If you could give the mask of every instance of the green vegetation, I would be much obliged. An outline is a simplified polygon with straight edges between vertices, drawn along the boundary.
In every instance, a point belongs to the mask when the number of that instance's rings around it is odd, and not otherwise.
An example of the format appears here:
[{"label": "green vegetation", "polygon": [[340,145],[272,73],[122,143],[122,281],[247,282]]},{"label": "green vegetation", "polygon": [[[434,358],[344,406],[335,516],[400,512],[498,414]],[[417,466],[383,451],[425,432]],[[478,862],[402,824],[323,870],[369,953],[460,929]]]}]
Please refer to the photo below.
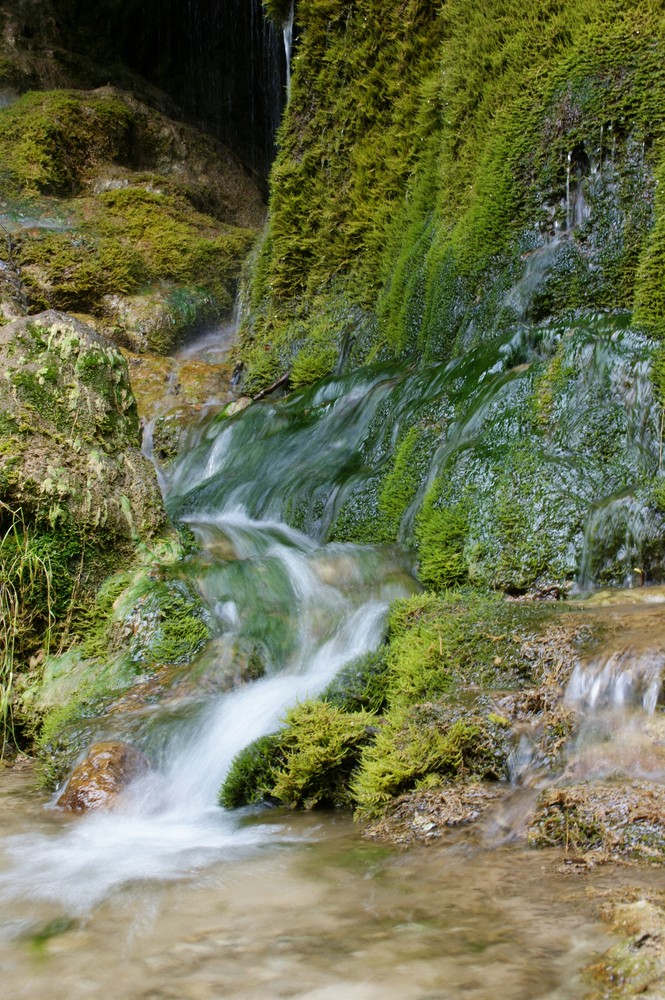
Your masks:
[{"label": "green vegetation", "polygon": [[77,91],[49,91],[45,92],[29,92],[0,113],[0,172],[5,193],[35,193],[63,195],[80,192],[86,177],[100,164],[123,162],[128,158],[134,117],[126,101],[112,94],[91,94],[83,96]]},{"label": "green vegetation", "polygon": [[220,792],[220,804],[230,808],[257,802],[268,796],[294,808],[311,809],[318,805],[331,806],[349,806],[352,801],[349,794],[349,779],[359,760],[361,748],[371,739],[372,731],[369,726],[374,717],[364,711],[347,713],[324,701],[306,701],[292,708],[285,717],[285,729],[273,736],[260,738],[239,754],[235,759]]},{"label": "green vegetation", "polygon": [[468,590],[437,595],[429,592],[394,603],[389,620],[389,645],[386,657],[388,668],[387,699],[389,706],[407,706],[437,698],[460,698],[468,688],[516,687],[530,679],[530,671],[521,654],[521,644],[531,632],[537,632],[551,612],[545,607],[535,605],[516,610],[500,596]]},{"label": "green vegetation", "polygon": [[53,608],[56,595],[52,593],[53,576],[50,560],[39,552],[28,535],[20,514],[16,515],[2,503],[3,522],[9,518],[10,523],[0,542],[0,760],[4,757],[9,745],[16,740],[14,716],[15,676],[28,655],[40,649],[48,652],[56,623]]},{"label": "green vegetation", "polygon": [[385,724],[379,728],[375,741],[363,751],[360,767],[353,781],[352,790],[359,815],[364,818],[378,814],[397,794],[420,787],[436,787],[449,781],[462,780],[497,779],[506,775],[506,727],[470,712],[452,713],[447,707],[433,704],[419,704],[392,713]]},{"label": "green vegetation", "polygon": [[222,806],[229,809],[260,803],[271,796],[275,778],[274,773],[274,763],[279,753],[279,734],[259,738],[237,754],[220,790],[219,801]]},{"label": "green vegetation", "polygon": [[[168,353],[187,329],[198,322],[214,320],[231,310],[242,262],[251,247],[261,215],[257,192],[235,163],[210,140],[109,89],[97,91],[50,91],[25,94],[7,108],[0,108],[0,170],[11,251],[12,275],[20,275],[20,287],[7,286],[5,295],[31,313],[52,307],[93,317],[95,326],[116,340],[139,350]],[[183,147],[188,149],[188,161],[183,164]]]},{"label": "green vegetation", "polygon": [[293,0],[262,0],[267,14],[274,23],[279,27],[285,22],[293,5]]},{"label": "green vegetation", "polygon": [[[36,727],[35,699],[26,692],[40,683],[47,656],[57,656],[84,634],[90,640],[95,594],[107,576],[133,563],[141,546],[156,544],[156,536],[168,530],[153,471],[140,453],[138,420],[125,359],[75,320],[54,313],[39,320],[23,319],[6,328],[0,351],[3,377],[0,381],[3,438],[0,450],[0,484],[3,500],[0,510],[0,579],[3,611],[1,631],[4,741],[12,725]],[[79,678],[77,697],[85,698],[86,680]],[[170,607],[176,631],[179,623],[177,608]],[[165,638],[177,645],[177,637],[166,629]]]},{"label": "green vegetation", "polygon": [[286,728],[280,736],[280,755],[283,761],[275,773],[275,782],[270,794],[289,806],[310,809],[317,805],[346,806],[352,803],[348,791],[349,778],[358,762],[361,747],[370,740],[371,733],[368,729],[373,717],[364,712],[346,713],[321,701],[304,702],[290,710],[285,717]]},{"label": "green vegetation", "polygon": [[444,496],[444,486],[441,480],[436,480],[426,495],[419,513],[416,531],[419,553],[419,577],[425,585],[438,589],[444,589],[462,583],[466,580],[468,571],[464,555],[464,548],[468,532],[468,503],[464,500],[455,500],[450,489],[447,490],[448,505],[438,506]]},{"label": "green vegetation", "polygon": [[[665,78],[661,56],[665,35],[663,13],[647,3],[619,0],[599,6],[588,0],[574,0],[566,4],[503,0],[489,11],[471,0],[452,0],[434,11],[424,0],[386,7],[369,0],[299,0],[295,7],[299,38],[290,104],[280,133],[280,152],[271,177],[270,223],[251,277],[252,312],[242,351],[253,387],[290,368],[295,355],[311,348],[302,341],[302,323],[316,324],[318,345],[326,301],[344,299],[357,333],[351,360],[416,352],[425,359],[448,357],[468,341],[521,318],[535,320],[577,309],[633,309],[643,328],[658,333],[665,314],[662,300],[662,195],[658,193],[665,146]],[[320,350],[340,351],[339,328],[330,322]],[[285,4],[269,2],[266,9],[277,23],[284,19]],[[575,213],[583,195],[588,212]]]},{"label": "green vegetation", "polygon": [[[183,553],[179,545],[172,543],[139,553],[134,568],[109,576],[98,591],[77,604],[71,619],[67,650],[39,657],[39,669],[24,679],[18,708],[30,721],[40,759],[45,784],[52,787],[66,771],[72,760],[94,735],[99,715],[109,710],[109,704],[123,695],[135,684],[155,677],[165,668],[190,665],[210,636],[209,615],[192,586],[178,576],[177,561]],[[155,565],[159,561],[160,575],[156,576]]]},{"label": "green vegetation", "polygon": [[380,713],[385,706],[388,694],[388,669],[386,657],[386,647],[382,647],[376,652],[369,653],[345,666],[326,689],[322,696],[323,700],[344,712],[351,713],[363,710],[374,713]]}]

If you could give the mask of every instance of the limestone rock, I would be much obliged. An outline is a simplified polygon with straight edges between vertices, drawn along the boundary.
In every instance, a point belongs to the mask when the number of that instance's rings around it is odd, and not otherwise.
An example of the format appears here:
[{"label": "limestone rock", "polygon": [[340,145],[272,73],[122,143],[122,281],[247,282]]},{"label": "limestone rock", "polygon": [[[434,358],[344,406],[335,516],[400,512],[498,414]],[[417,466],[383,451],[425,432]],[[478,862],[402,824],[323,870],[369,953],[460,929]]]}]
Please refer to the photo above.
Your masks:
[{"label": "limestone rock", "polygon": [[128,744],[118,741],[95,743],[90,749],[86,758],[77,765],[70,777],[64,790],[57,801],[58,807],[66,811],[79,813],[95,809],[108,809],[112,807],[118,795],[133,779],[149,769],[150,765],[148,758],[140,751]]}]

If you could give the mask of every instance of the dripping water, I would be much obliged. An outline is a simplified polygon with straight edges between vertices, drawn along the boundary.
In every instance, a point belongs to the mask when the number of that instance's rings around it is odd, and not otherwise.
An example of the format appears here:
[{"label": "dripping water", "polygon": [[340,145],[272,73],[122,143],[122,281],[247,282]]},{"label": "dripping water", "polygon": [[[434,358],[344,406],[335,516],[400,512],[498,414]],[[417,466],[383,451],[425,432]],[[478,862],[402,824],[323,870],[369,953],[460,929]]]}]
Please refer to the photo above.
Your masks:
[{"label": "dripping water", "polygon": [[292,2],[286,19],[283,25],[283,34],[285,54],[286,74],[286,100],[288,104],[290,98],[291,84],[291,64],[295,8],[294,2]]}]

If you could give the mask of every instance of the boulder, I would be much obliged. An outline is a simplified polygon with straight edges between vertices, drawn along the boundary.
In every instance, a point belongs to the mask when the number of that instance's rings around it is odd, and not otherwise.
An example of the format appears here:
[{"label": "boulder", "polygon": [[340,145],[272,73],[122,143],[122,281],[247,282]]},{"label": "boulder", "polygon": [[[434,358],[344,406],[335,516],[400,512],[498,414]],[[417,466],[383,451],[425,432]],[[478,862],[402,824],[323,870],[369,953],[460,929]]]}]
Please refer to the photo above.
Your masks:
[{"label": "boulder", "polygon": [[91,810],[111,808],[118,796],[132,780],[150,769],[150,762],[144,754],[129,744],[119,741],[98,742],[90,748],[86,757],[75,768],[57,802],[57,806],[65,811],[79,813]]}]

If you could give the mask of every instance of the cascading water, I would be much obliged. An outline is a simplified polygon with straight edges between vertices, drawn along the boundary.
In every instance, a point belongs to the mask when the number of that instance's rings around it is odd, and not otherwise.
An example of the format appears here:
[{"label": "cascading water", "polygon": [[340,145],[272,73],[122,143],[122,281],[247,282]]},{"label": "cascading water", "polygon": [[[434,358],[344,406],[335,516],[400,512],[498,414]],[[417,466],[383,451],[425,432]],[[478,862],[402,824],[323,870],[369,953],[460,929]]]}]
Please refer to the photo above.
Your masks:
[{"label": "cascading water", "polygon": [[[254,739],[277,729],[286,709],[298,701],[321,692],[343,666],[376,647],[382,641],[387,604],[416,588],[404,559],[398,552],[347,545],[321,545],[276,520],[252,518],[237,500],[246,491],[266,489],[257,481],[243,484],[237,472],[244,450],[249,475],[255,475],[244,437],[235,442],[221,434],[197,474],[203,479],[210,464],[223,474],[225,453],[238,497],[209,510],[204,503],[186,519],[201,540],[208,558],[193,558],[189,572],[206,599],[215,633],[212,676],[232,664],[239,648],[259,650],[266,676],[221,696],[200,710],[193,725],[177,728],[156,751],[161,760],[160,768],[136,781],[120,798],[111,814],[91,815],[51,836],[23,836],[5,845],[15,867],[0,878],[0,895],[5,898],[17,895],[55,901],[76,912],[86,911],[116,887],[135,880],[178,878],[206,863],[270,839],[275,831],[268,825],[248,827],[216,805],[220,783],[235,754]],[[197,473],[189,460],[187,474],[191,484]],[[180,483],[184,474],[176,469],[173,482]]]},{"label": "cascading water", "polygon": [[[496,995],[497,974],[503,976],[506,995],[533,1000],[544,973],[552,987],[547,996],[568,1000],[584,995],[575,973],[600,946],[597,926],[580,936],[578,912],[571,913],[570,891],[543,911],[543,866],[520,856],[518,879],[514,855],[464,856],[464,886],[475,885],[473,905],[460,916],[460,854],[435,853],[431,868],[413,870],[397,884],[398,897],[376,892],[387,870],[377,866],[375,847],[352,842],[342,880],[349,890],[329,906],[329,846],[315,844],[314,817],[285,821],[283,815],[225,811],[217,805],[218,788],[234,754],[256,737],[276,729],[288,705],[322,691],[340,667],[381,643],[388,602],[414,591],[408,558],[397,548],[324,542],[356,491],[387,467],[403,430],[421,420],[446,422],[447,433],[429,460],[404,514],[402,532],[408,535],[432,478],[470,453],[488,454],[484,436],[490,426],[494,448],[516,433],[515,404],[532,391],[523,357],[551,353],[552,331],[542,330],[539,338],[519,330],[457,362],[421,371],[389,364],[330,379],[278,403],[253,405],[241,413],[204,418],[185,442],[180,460],[164,480],[169,507],[193,529],[202,547],[176,570],[199,589],[207,606],[214,638],[192,669],[191,699],[106,717],[112,735],[131,739],[148,750],[157,766],[128,787],[111,812],[72,818],[50,811],[17,834],[4,837],[0,861],[0,898],[10,903],[0,924],[0,955],[10,955],[12,995],[52,975],[53,963],[36,970],[25,956],[24,942],[49,940],[49,963],[62,947],[63,976],[51,994],[58,1000],[87,1000],[90,981],[112,999],[186,996],[195,975],[197,997],[283,995],[307,998],[338,995],[341,982],[362,1000],[417,998],[439,989],[468,990],[468,970],[477,969],[477,941],[487,941],[488,982],[478,982],[469,995],[486,1000]],[[629,641],[630,654],[594,669],[591,661],[574,673],[569,696],[602,703],[603,675],[623,676],[640,651]],[[294,840],[308,844],[302,854],[321,860],[323,875],[301,900],[283,860]],[[638,343],[616,331],[606,340],[595,331],[584,344],[587,380],[605,378],[604,351],[633,350]],[[637,392],[626,418],[645,463],[655,461],[648,397]],[[633,686],[650,707],[662,663],[644,656]],[[256,656],[265,673],[257,680],[224,691],[229,675]],[[538,784],[526,741],[514,756],[532,803]],[[67,968],[67,948],[78,948],[91,964],[85,978]],[[488,830],[491,845],[513,833],[517,817],[508,810],[504,831]],[[494,928],[506,924],[510,955],[495,948]],[[531,955],[539,985],[534,985],[533,970],[514,970],[516,953]],[[417,916],[404,915],[407,880]],[[569,433],[577,415],[572,406],[560,416]],[[519,882],[513,907],[505,901],[511,880]],[[434,899],[435,917],[424,916],[423,901]],[[301,915],[295,933],[288,899]],[[491,900],[501,900],[501,913],[487,912]],[[120,940],[121,955],[109,949],[111,938]],[[300,532],[284,523],[284,516],[306,529]],[[320,955],[334,957],[321,973]],[[341,821],[325,822],[325,836]],[[228,988],[230,970],[241,982]]]}]

